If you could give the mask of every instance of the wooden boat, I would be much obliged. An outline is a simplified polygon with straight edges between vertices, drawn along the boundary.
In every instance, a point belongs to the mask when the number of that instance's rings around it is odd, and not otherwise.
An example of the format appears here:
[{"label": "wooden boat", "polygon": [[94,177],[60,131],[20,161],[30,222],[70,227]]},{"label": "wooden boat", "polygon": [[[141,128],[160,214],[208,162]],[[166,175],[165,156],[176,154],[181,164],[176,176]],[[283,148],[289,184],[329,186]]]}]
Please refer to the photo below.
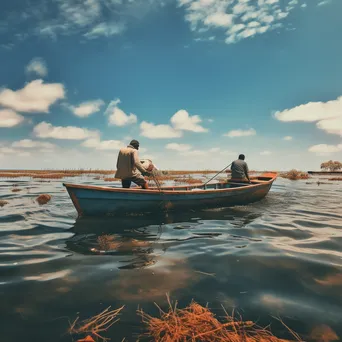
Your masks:
[{"label": "wooden boat", "polygon": [[225,207],[237,205],[244,205],[261,200],[267,195],[273,183],[277,177],[277,173],[266,173],[251,179],[251,184],[245,183],[237,183],[228,181],[224,182],[183,186],[166,186],[166,187],[145,189],[137,188],[124,189],[120,187],[111,187],[71,184],[63,184],[66,188],[79,216],[86,216],[139,214],[159,212],[162,210],[181,210]]}]

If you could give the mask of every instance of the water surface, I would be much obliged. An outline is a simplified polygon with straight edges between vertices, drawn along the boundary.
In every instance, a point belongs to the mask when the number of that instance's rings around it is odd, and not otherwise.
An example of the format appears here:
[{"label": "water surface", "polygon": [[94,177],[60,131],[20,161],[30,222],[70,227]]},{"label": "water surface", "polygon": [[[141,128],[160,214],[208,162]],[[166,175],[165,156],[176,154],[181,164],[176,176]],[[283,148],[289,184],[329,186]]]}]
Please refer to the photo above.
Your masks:
[{"label": "water surface", "polygon": [[[263,326],[272,322],[272,332],[284,337],[286,329],[271,316],[280,317],[292,328],[307,338],[314,327],[325,324],[342,337],[342,182],[324,182],[317,185],[317,178],[296,182],[278,179],[265,199],[252,205],[221,209],[146,217],[108,218],[77,218],[77,214],[60,180],[43,182],[23,178],[0,180],[0,198],[10,202],[0,210],[0,287],[1,341],[72,341],[72,337],[66,332],[71,321],[78,317],[87,318],[98,313],[110,305],[114,308],[125,305],[121,320],[105,335],[115,341],[121,341],[124,336],[127,341],[135,341],[143,328],[135,311],[139,307],[152,314],[158,313],[153,301],[162,306],[166,305],[166,293],[182,307],[194,299],[204,306],[207,302],[216,314],[223,315],[221,304],[230,312],[234,307],[245,320],[254,320]],[[52,195],[51,203],[40,207],[34,200],[40,192]],[[102,185],[104,181],[81,177],[67,181]],[[14,186],[22,191],[12,193]]]}]

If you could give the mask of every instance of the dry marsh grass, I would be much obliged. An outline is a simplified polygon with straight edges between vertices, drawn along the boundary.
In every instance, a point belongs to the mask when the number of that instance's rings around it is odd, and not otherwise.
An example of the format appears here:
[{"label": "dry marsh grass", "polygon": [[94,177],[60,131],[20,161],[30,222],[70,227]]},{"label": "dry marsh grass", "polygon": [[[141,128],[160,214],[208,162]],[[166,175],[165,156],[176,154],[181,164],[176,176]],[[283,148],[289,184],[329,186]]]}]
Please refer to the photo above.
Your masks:
[{"label": "dry marsh grass", "polygon": [[69,333],[73,335],[85,334],[89,334],[97,339],[100,339],[104,341],[109,340],[109,339],[101,335],[105,332],[114,324],[120,320],[117,317],[125,306],[123,306],[118,309],[114,310],[108,310],[111,308],[109,307],[99,314],[86,320],[80,321],[78,316],[75,321],[71,325],[70,323]]},{"label": "dry marsh grass", "polygon": [[342,181],[342,177],[336,177],[334,178],[330,178],[327,180],[332,181]]},{"label": "dry marsh grass", "polygon": [[193,184],[199,184],[203,183],[203,180],[199,179],[189,178],[177,178],[179,179],[174,179],[174,182],[178,183]]},{"label": "dry marsh grass", "polygon": [[[277,338],[271,331],[269,327],[263,328],[251,321],[243,321],[242,318],[236,319],[233,314],[229,315],[223,308],[224,316],[220,322],[207,306],[205,307],[193,301],[186,308],[178,308],[177,300],[173,305],[167,294],[168,309],[165,311],[155,304],[159,310],[159,316],[155,317],[148,314],[141,309],[137,309],[137,315],[141,318],[143,325],[143,331],[138,340],[161,342],[214,342],[218,341],[225,342],[279,342],[302,341],[301,337],[279,319],[277,319],[287,330],[291,340]],[[109,307],[97,315],[82,321],[77,317],[73,323],[69,323],[69,333],[72,335],[82,335],[85,336],[77,341],[111,340],[103,335],[111,327],[120,320],[118,317],[124,308],[124,305],[117,309],[111,311]],[[329,336],[337,337],[332,330],[319,328],[315,333],[316,336],[321,336],[322,332],[330,332]]]},{"label": "dry marsh grass", "polygon": [[204,175],[211,174],[219,172],[220,171],[212,170],[166,170],[161,172],[165,175],[181,175],[198,174],[202,174]]},{"label": "dry marsh grass", "polygon": [[280,177],[292,180],[305,180],[310,178],[308,173],[300,171],[293,169],[292,170],[280,174]]},{"label": "dry marsh grass", "polygon": [[[168,298],[169,307],[167,311],[164,311],[158,306],[160,313],[160,317],[153,317],[141,310],[137,312],[141,317],[146,329],[144,336],[151,338],[151,341],[162,342],[184,342],[189,341],[193,342],[197,341],[210,342],[220,341],[233,342],[264,342],[268,341],[272,342],[289,341],[289,340],[280,339],[273,335],[269,329],[257,326],[254,322],[238,320],[224,311],[225,317],[223,322],[218,321],[214,314],[210,311],[208,307],[204,307],[197,303],[192,301],[188,307],[181,309],[177,307],[177,301],[173,306]],[[298,341],[302,341],[298,335],[288,328],[293,337]]]}]

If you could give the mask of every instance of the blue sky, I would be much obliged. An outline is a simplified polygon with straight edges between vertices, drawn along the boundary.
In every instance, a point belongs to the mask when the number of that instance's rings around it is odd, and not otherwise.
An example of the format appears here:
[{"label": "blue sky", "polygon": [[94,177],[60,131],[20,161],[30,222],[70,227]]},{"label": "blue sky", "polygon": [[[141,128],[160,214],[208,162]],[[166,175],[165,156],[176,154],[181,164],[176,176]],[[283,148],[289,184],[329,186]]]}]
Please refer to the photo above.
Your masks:
[{"label": "blue sky", "polygon": [[342,2],[338,0],[134,0],[51,0],[13,1],[0,4],[0,139],[0,168],[115,168],[118,149],[134,138],[141,142],[140,157],[152,159],[160,169],[200,169],[223,168],[241,153],[245,153],[251,169],[317,169],[322,161],[331,159],[342,160],[342,47],[340,43]]}]

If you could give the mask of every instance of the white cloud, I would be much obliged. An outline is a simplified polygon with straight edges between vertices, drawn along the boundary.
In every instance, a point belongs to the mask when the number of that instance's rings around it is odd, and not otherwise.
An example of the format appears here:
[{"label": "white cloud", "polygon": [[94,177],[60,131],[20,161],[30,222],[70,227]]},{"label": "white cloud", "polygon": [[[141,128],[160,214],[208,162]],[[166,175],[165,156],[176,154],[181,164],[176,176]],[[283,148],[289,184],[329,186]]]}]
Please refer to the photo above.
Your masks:
[{"label": "white cloud", "polygon": [[102,141],[98,138],[92,138],[83,142],[81,145],[88,148],[93,148],[97,150],[118,150],[124,146],[124,143],[118,140],[108,140]]},{"label": "white cloud", "polygon": [[268,24],[273,22],[274,20],[275,22],[275,17],[271,15],[265,15],[267,16],[263,16],[261,19],[263,22],[268,23]]},{"label": "white cloud", "polygon": [[42,77],[46,76],[48,72],[47,67],[45,61],[41,58],[37,58],[39,57],[32,59],[29,63],[26,68],[26,72],[30,74],[34,73],[35,74],[41,77]]},{"label": "white cloud", "polygon": [[30,157],[31,155],[31,153],[26,151],[23,152],[17,151],[17,155],[20,157]]},{"label": "white cloud", "polygon": [[[82,0],[51,0],[48,7],[46,0],[36,0],[29,2],[23,2],[19,14],[13,11],[9,8],[2,8],[3,12],[4,27],[9,27],[11,32],[15,32],[15,39],[23,39],[34,34],[40,37],[44,37],[56,39],[60,35],[73,35],[82,36],[89,39],[102,38],[100,37],[110,38],[114,35],[119,34],[125,30],[126,26],[135,21],[139,21],[150,12],[162,7],[171,0]],[[25,26],[25,32],[21,29]]]},{"label": "white cloud", "polygon": [[95,26],[88,32],[84,35],[86,38],[93,39],[97,38],[101,36],[108,37],[122,33],[125,29],[125,28],[124,24],[120,23],[108,23],[104,22]]},{"label": "white cloud", "polygon": [[24,140],[17,141],[13,143],[12,142],[12,147],[16,148],[33,149],[48,149],[50,150],[55,148],[57,146],[53,144],[48,142],[34,141],[30,139],[22,139]]},{"label": "white cloud", "polygon": [[13,127],[19,124],[24,121],[24,117],[18,114],[14,111],[10,109],[4,109],[0,110],[0,127]]},{"label": "white cloud", "polygon": [[238,24],[233,26],[232,26],[229,31],[228,34],[229,35],[236,33],[243,30],[246,26],[243,24]]},{"label": "white cloud", "polygon": [[181,152],[187,151],[191,150],[192,146],[187,144],[170,143],[165,146],[167,148],[165,149],[173,150]]},{"label": "white cloud", "polygon": [[207,156],[207,157],[212,159],[213,158],[218,157],[219,159],[223,157],[230,157],[233,155],[237,155],[237,153],[232,151],[223,149],[218,147],[214,147],[214,148],[198,150],[199,149],[195,150],[189,149],[184,151],[180,151],[180,155],[190,157],[195,157],[200,156],[204,157]]},{"label": "white cloud", "polygon": [[225,134],[223,135],[226,136],[227,136],[231,138],[240,137],[252,136],[256,135],[256,131],[252,128],[251,129],[245,130],[237,129],[239,130],[232,130]]},{"label": "white cloud", "polygon": [[103,101],[100,99],[97,100],[84,102],[80,104],[77,106],[71,106],[71,110],[75,113],[74,114],[80,117],[87,117],[94,113],[98,112],[103,104],[104,106],[104,101]]},{"label": "white cloud", "polygon": [[180,130],[185,130],[195,132],[206,132],[209,131],[200,125],[202,121],[198,115],[190,116],[188,112],[184,110],[180,110],[174,114],[171,118],[171,123],[175,129]]},{"label": "white cloud", "polygon": [[267,150],[260,152],[260,155],[265,156],[266,155],[270,155],[271,153],[271,151]]},{"label": "white cloud", "polygon": [[141,135],[150,138],[154,139],[163,138],[177,138],[183,135],[182,131],[190,131],[194,132],[199,133],[207,132],[208,130],[200,125],[202,121],[200,117],[197,115],[190,116],[186,110],[179,110],[170,118],[171,125],[163,124],[157,125],[143,121],[140,125]]},{"label": "white cloud", "polygon": [[241,32],[236,36],[239,38],[246,38],[254,36],[257,32],[258,31],[254,28],[248,28]]},{"label": "white cloud", "polygon": [[0,105],[22,112],[43,112],[47,113],[49,111],[49,107],[57,101],[64,98],[65,94],[63,85],[58,83],[45,84],[42,80],[38,79],[26,84],[24,88],[16,91],[9,89],[4,89],[0,90]]},{"label": "white cloud", "polygon": [[301,5],[302,8],[306,8],[307,6],[307,4],[305,3]]},{"label": "white cloud", "polygon": [[64,17],[64,21],[70,24],[75,26],[84,27],[93,23],[101,15],[101,11],[100,2],[96,0],[87,0],[80,2],[73,0],[66,1],[61,0],[59,8],[63,17]]},{"label": "white cloud", "polygon": [[207,155],[208,153],[208,151],[204,150],[188,150],[190,151],[186,151],[180,152],[181,155],[190,157],[203,156]]},{"label": "white cloud", "polygon": [[293,122],[297,121],[308,122],[317,122],[316,125],[319,129],[323,130],[328,133],[332,134],[336,134],[342,136],[342,96],[334,100],[326,102],[312,102],[292,108],[293,109],[287,109],[281,112],[276,112],[274,116],[279,120],[285,122]]},{"label": "white cloud", "polygon": [[129,125],[132,124],[137,123],[137,116],[133,114],[132,113],[128,115],[122,110],[117,105],[121,102],[118,98],[117,100],[111,101],[106,110],[104,114],[108,116],[109,123],[110,125],[123,126]]},{"label": "white cloud", "polygon": [[251,28],[255,27],[259,27],[261,24],[260,23],[256,21],[253,21],[248,23],[248,27],[253,27]]},{"label": "white cloud", "polygon": [[163,125],[165,124],[157,125],[143,121],[140,125],[140,134],[145,137],[152,139],[171,138],[178,138],[182,136],[182,131],[175,130],[174,128],[169,125]]},{"label": "white cloud", "polygon": [[322,120],[317,123],[317,127],[322,130],[330,134],[334,134],[342,136],[342,111],[340,115],[340,116],[336,118]]},{"label": "white cloud", "polygon": [[215,13],[214,13],[205,18],[204,23],[209,26],[226,27],[228,27],[232,25],[234,16],[229,14],[217,12]]},{"label": "white cloud", "polygon": [[51,123],[41,122],[34,127],[34,133],[37,137],[42,138],[64,139],[67,140],[82,140],[90,138],[96,138],[100,135],[97,131],[93,131],[83,128],[71,126],[65,126],[67,127],[59,126],[53,126]]},{"label": "white cloud", "polygon": [[276,0],[258,0],[253,1],[243,0],[236,1],[230,0],[178,0],[179,5],[185,7],[185,19],[190,25],[191,30],[199,33],[222,28],[227,28],[225,40],[226,44],[231,44],[247,38],[262,34],[268,31],[281,27],[283,21],[289,14],[295,8],[300,6],[297,0],[286,0],[282,1]]},{"label": "white cloud", "polygon": [[[20,150],[18,149],[14,149],[10,147],[4,146],[5,147],[0,147],[0,156],[6,156],[14,155],[18,157],[27,157],[31,155],[29,152]],[[10,157],[13,158],[12,156]]]},{"label": "white cloud", "polygon": [[0,147],[0,153],[3,154],[13,154],[17,152],[18,151],[12,148],[6,147]]},{"label": "white cloud", "polygon": [[317,6],[322,6],[326,5],[330,3],[330,0],[324,0],[326,1],[322,1],[317,4]]},{"label": "white cloud", "polygon": [[335,100],[327,102],[310,102],[290,109],[286,109],[282,111],[276,111],[275,116],[278,120],[286,122],[298,121],[313,122],[325,119],[329,119],[336,118],[341,116],[342,108],[342,96]]},{"label": "white cloud", "polygon": [[307,150],[310,152],[315,153],[318,155],[327,155],[338,152],[342,151],[342,144],[338,145],[331,145],[323,144],[319,144],[317,145],[312,146]]},{"label": "white cloud", "polygon": [[293,139],[293,137],[291,136],[285,136],[283,139],[283,140],[288,141],[294,140]]}]

